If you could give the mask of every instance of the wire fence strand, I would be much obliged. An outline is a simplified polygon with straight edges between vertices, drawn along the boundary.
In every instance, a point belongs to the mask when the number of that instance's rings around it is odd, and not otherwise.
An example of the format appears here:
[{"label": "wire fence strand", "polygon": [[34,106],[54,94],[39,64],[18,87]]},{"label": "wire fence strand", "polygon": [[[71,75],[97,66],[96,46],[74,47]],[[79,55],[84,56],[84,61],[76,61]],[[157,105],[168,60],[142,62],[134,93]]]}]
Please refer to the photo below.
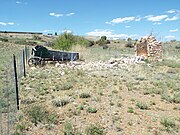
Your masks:
[{"label": "wire fence strand", "polygon": [[[28,47],[26,47],[22,50],[21,50],[16,54],[14,54],[15,62],[17,63],[14,63],[13,56],[6,64],[3,69],[0,73],[1,82],[0,95],[0,135],[9,135],[13,133],[13,126],[17,119],[17,114],[18,106],[17,102],[19,102],[18,98],[17,97],[17,91],[20,91],[17,88],[18,85],[20,89],[20,81],[23,76],[25,77],[26,73],[25,74],[26,69],[27,61],[29,58],[29,51]],[[15,77],[15,73],[14,64],[16,67],[17,73],[17,77]],[[17,81],[17,84],[14,82]]]}]

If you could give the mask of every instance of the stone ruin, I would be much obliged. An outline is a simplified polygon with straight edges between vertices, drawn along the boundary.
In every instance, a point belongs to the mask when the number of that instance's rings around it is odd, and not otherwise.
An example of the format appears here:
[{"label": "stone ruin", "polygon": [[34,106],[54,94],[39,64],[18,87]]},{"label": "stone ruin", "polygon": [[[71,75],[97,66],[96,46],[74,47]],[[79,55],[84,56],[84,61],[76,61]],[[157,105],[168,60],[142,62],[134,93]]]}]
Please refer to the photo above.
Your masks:
[{"label": "stone ruin", "polygon": [[154,36],[150,35],[151,36],[146,36],[142,38],[138,41],[135,44],[135,48],[136,56],[143,56],[145,60],[146,59],[147,59],[151,61],[161,61],[162,59],[162,52],[163,54],[162,47],[162,42],[159,42]]}]

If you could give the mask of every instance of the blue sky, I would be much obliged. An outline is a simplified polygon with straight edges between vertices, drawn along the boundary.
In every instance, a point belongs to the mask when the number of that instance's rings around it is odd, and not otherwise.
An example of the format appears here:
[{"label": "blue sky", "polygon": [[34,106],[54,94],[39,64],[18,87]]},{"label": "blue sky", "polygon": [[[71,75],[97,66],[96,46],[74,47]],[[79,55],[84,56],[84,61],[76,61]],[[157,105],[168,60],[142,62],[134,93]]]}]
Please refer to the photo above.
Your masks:
[{"label": "blue sky", "polygon": [[44,34],[58,32],[58,35],[64,31],[72,32],[77,35],[96,36],[100,36],[105,35],[109,37],[120,38],[125,38],[130,37],[136,39],[149,34],[152,32],[159,40],[164,41],[175,39],[180,40],[180,0],[0,0],[0,31],[20,31],[43,32]]}]

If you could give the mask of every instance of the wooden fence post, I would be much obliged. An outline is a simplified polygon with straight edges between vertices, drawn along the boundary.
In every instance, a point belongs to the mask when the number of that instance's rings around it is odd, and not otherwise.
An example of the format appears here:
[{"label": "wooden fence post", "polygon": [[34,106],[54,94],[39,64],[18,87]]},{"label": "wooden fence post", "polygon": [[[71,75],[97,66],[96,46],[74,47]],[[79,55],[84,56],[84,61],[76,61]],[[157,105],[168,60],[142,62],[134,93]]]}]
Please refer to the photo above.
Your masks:
[{"label": "wooden fence post", "polygon": [[14,78],[15,84],[16,98],[17,108],[19,111],[19,98],[18,87],[18,83],[17,72],[16,63],[16,59],[15,55],[13,55],[14,69]]}]

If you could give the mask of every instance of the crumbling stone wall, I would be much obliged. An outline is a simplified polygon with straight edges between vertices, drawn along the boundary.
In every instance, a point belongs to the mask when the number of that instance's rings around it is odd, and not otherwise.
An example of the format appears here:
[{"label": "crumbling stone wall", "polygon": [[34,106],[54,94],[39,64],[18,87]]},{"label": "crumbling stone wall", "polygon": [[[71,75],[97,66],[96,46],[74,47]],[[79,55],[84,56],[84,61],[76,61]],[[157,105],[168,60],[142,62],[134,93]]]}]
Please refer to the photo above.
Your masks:
[{"label": "crumbling stone wall", "polygon": [[162,59],[162,43],[158,41],[155,37],[150,35],[151,36],[147,36],[142,38],[138,41],[136,42],[135,47],[136,56],[142,56],[146,59],[148,59],[152,61],[161,61]]}]

